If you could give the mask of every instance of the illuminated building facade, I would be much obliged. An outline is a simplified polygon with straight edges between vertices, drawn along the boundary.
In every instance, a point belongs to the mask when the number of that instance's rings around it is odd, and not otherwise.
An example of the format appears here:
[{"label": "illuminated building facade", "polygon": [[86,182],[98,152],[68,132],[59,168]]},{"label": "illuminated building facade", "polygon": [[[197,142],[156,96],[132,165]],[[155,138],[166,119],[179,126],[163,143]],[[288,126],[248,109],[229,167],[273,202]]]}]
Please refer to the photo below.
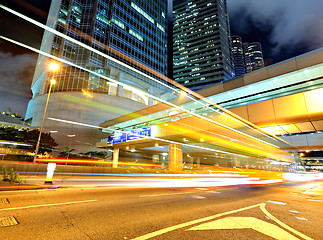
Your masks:
[{"label": "illuminated building facade", "polygon": [[237,77],[241,76],[245,74],[244,53],[243,52],[242,41],[240,36],[232,36],[232,50],[234,65],[234,69],[235,77]]},{"label": "illuminated building facade", "polygon": [[[158,96],[163,93],[163,89],[148,78],[132,70],[128,70],[130,66],[150,76],[152,71],[163,75],[167,75],[167,1],[163,0],[150,1],[146,0],[58,0],[52,2],[46,25],[64,35],[63,37],[51,31],[45,31],[42,42],[41,51],[48,53],[65,61],[55,75],[47,70],[49,59],[39,55],[32,85],[33,98],[29,103],[26,115],[32,126],[40,126],[44,107],[44,100],[47,95],[49,87],[49,81],[53,76],[57,82],[52,89],[52,93],[47,116],[54,118],[61,118],[71,121],[76,119],[80,122],[96,125],[109,118],[118,116],[118,113],[111,111],[110,105],[116,108],[124,108],[128,111],[134,111],[149,105],[154,105],[153,99],[139,93],[136,89]],[[91,101],[93,106],[79,104],[83,101]],[[44,126],[57,126],[47,121]],[[101,109],[96,109],[99,105]]]},{"label": "illuminated building facade", "polygon": [[264,63],[262,50],[261,45],[259,42],[254,42],[250,43],[243,43],[243,47],[245,59],[245,72],[247,73],[260,69],[264,67]]},{"label": "illuminated building facade", "polygon": [[[98,51],[132,65],[131,61],[124,60],[126,56],[139,63],[164,75],[167,75],[167,20],[166,16],[167,6],[166,1],[161,0],[157,1],[148,1],[142,0],[132,1],[98,0],[94,1],[80,0],[62,0],[60,4],[56,1],[52,3],[52,10],[55,12],[50,14],[54,19],[53,24],[56,30],[93,48]],[[77,65],[91,70],[107,76],[111,75],[111,66],[122,71],[123,69],[104,57],[92,51],[88,51],[71,41],[67,40],[62,37],[55,35],[52,40],[43,41],[43,45],[50,49],[50,53]],[[101,92],[108,92],[105,81],[79,72],[76,73],[73,67],[67,67],[56,76],[58,83],[53,89],[53,91],[86,90]],[[35,78],[38,77],[36,68]],[[49,76],[44,76],[46,81]]]},{"label": "illuminated building facade", "polygon": [[230,33],[229,20],[227,12],[227,5],[226,0],[181,0],[175,0],[173,7],[173,19],[174,23],[173,32],[173,48],[174,80],[187,87],[196,90],[207,87],[232,78],[233,72]]}]

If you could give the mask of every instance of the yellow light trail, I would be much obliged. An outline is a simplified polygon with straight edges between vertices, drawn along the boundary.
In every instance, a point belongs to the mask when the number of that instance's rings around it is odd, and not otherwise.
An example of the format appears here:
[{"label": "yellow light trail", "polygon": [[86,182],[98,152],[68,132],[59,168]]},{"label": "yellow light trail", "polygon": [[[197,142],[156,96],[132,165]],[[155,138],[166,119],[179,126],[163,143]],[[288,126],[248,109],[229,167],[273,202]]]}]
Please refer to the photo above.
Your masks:
[{"label": "yellow light trail", "polygon": [[[65,60],[54,56],[21,43],[11,39],[5,37],[0,35],[0,38],[16,44],[48,57],[65,63],[81,69],[82,70],[86,71],[103,78],[113,82],[115,82],[121,85],[127,85],[125,84],[119,83],[116,81],[105,76],[101,75],[97,73],[84,68],[76,65]],[[146,137],[148,138],[156,140],[161,140],[165,142],[173,143],[195,148],[219,153],[223,153],[244,157],[248,157],[243,155],[217,150],[199,146],[196,146],[168,140],[164,139],[160,139],[151,137]],[[54,119],[57,121],[62,121],[69,122],[73,124],[84,125],[82,126],[94,127],[92,125],[81,123],[74,122],[60,119]],[[260,141],[278,148],[280,148],[274,145],[258,139],[253,137],[251,137],[258,141]],[[176,105],[169,103],[166,101],[160,100],[163,102],[168,105],[170,105],[176,108]],[[142,93],[155,99],[159,99],[158,98],[152,95],[142,92]],[[191,114],[191,112],[187,110],[184,111]],[[102,128],[100,127],[94,126],[95,128]],[[198,117],[202,117],[203,116],[197,115]],[[203,119],[209,120],[211,120],[207,118]],[[54,120],[53,118],[50,119]]]},{"label": "yellow light trail", "polygon": [[[39,158],[41,159],[37,159],[38,164],[39,163],[43,162],[50,163],[60,163],[67,164],[65,163],[82,164],[92,164],[99,165],[97,164],[104,165],[112,165],[113,161],[92,160],[74,159],[66,159],[48,158],[49,159],[43,158]],[[143,163],[131,162],[124,162],[118,161],[118,165],[133,166],[152,167],[163,167],[162,165],[156,164]]]},{"label": "yellow light trail", "polygon": [[[152,80],[171,89],[179,94],[186,95],[182,92],[148,75],[143,73],[138,70],[103,53],[60,32],[53,29],[30,18],[0,4],[0,7],[9,12],[15,15],[44,29],[64,38],[82,47],[100,55],[117,63],[131,70]],[[280,149],[280,147],[257,138],[217,122],[210,119],[194,113],[184,108],[171,103],[156,97],[150,94],[141,91],[125,84],[106,77],[93,71],[87,69],[69,62],[46,53],[44,54],[51,58],[57,59],[62,62],[68,62],[68,64],[78,68],[85,71],[89,72],[102,78],[116,83],[120,85],[129,87],[130,89],[138,91],[147,96],[188,113],[220,126],[227,129],[256,140],[275,147]],[[198,96],[201,99],[207,100],[211,104],[224,111],[225,111],[228,115],[229,111],[223,108],[208,100],[202,96]],[[206,105],[201,103],[197,101],[192,97],[188,96],[188,98],[202,105],[214,111],[215,110]],[[229,117],[234,120],[239,122],[248,127],[250,127],[240,120]],[[195,92],[186,89],[188,93],[192,94]],[[36,49],[36,53],[38,50],[41,55],[45,53]],[[1,36],[1,38],[8,40],[6,37]],[[283,141],[275,136],[273,136],[281,141]],[[270,135],[265,133],[267,137]],[[184,89],[185,88],[181,85],[180,86]],[[258,130],[262,131],[259,127]],[[180,85],[177,82],[176,85]],[[263,135],[265,134],[259,132]],[[228,117],[230,116],[224,115]]]}]

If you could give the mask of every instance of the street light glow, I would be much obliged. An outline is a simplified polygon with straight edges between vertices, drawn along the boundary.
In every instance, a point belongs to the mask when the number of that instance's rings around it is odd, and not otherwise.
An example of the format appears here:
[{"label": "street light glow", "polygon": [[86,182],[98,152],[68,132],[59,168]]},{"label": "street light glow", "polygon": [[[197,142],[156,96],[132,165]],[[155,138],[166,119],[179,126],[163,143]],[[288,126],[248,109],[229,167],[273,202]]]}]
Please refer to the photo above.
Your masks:
[{"label": "street light glow", "polygon": [[55,72],[59,69],[59,65],[55,62],[51,62],[49,65],[50,71],[51,69],[54,73]]},{"label": "street light glow", "polygon": [[50,85],[51,83],[52,85],[56,84],[56,82],[54,78],[53,77],[50,81]]},{"label": "street light glow", "polygon": [[[49,87],[48,94],[45,106],[42,120],[41,125],[39,132],[39,135],[35,150],[35,154],[33,162],[36,163],[37,159],[37,156],[39,149],[41,138],[43,127],[44,122],[47,109],[47,108],[49,101],[51,91],[52,87],[56,82],[54,78],[53,77],[50,81],[50,85]],[[49,65],[50,70],[53,72],[57,71],[59,69],[59,65],[55,62],[51,62]]]}]

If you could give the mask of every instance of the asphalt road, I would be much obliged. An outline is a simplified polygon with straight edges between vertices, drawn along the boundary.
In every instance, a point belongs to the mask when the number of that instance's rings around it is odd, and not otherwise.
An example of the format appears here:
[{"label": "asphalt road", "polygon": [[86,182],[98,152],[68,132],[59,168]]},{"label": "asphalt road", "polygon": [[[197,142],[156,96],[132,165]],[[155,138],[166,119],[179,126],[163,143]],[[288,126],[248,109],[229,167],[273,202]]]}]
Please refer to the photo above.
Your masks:
[{"label": "asphalt road", "polygon": [[151,187],[147,188],[133,187],[83,186],[53,189],[9,191],[0,191],[0,239],[74,239],[181,239],[323,239],[322,225],[323,221],[323,182],[315,182],[280,184],[261,186],[210,187],[204,188],[176,188],[172,187],[160,188]]}]

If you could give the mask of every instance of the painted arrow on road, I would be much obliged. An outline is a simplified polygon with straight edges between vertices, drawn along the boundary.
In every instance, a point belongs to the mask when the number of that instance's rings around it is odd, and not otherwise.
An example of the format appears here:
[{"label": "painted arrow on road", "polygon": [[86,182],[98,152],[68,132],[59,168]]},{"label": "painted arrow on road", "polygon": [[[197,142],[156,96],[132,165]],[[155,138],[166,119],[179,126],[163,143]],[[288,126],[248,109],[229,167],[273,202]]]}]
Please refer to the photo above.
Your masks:
[{"label": "painted arrow on road", "polygon": [[187,230],[214,230],[227,229],[225,230],[232,229],[252,229],[275,239],[294,240],[298,239],[286,231],[279,227],[275,225],[258,219],[253,217],[227,217],[222,219],[210,222],[193,227]]}]

